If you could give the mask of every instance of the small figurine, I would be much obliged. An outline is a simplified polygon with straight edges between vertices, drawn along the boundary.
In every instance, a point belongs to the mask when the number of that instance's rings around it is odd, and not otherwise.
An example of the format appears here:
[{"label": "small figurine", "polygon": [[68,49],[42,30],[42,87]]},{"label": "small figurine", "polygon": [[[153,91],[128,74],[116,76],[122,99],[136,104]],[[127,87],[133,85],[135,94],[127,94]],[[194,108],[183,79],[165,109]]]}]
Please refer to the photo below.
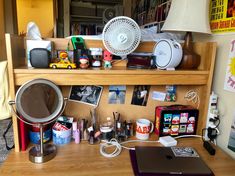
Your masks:
[{"label": "small figurine", "polygon": [[89,67],[89,57],[88,59],[87,55],[83,54],[79,57],[79,67],[83,69],[85,69]]},{"label": "small figurine", "polygon": [[69,60],[68,57],[68,53],[64,51],[62,51],[61,53],[60,51],[59,58],[60,59],[61,59],[65,61],[66,59],[66,61]]},{"label": "small figurine", "polygon": [[60,51],[59,57],[59,61],[50,63],[49,67],[52,68],[56,69],[57,68],[65,68],[69,69],[76,68],[76,64],[71,62],[70,61],[68,57],[68,53],[64,51],[62,51],[61,53]]},{"label": "small figurine", "polygon": [[92,59],[92,63],[90,64],[94,67],[100,67],[101,66],[102,52],[102,48],[90,48]]},{"label": "small figurine", "polygon": [[111,68],[112,66],[111,62],[112,60],[112,55],[109,51],[105,50],[104,53],[103,59],[104,63],[104,68]]},{"label": "small figurine", "polygon": [[92,65],[94,67],[101,67],[101,64],[102,56],[96,55],[97,56],[93,56]]}]

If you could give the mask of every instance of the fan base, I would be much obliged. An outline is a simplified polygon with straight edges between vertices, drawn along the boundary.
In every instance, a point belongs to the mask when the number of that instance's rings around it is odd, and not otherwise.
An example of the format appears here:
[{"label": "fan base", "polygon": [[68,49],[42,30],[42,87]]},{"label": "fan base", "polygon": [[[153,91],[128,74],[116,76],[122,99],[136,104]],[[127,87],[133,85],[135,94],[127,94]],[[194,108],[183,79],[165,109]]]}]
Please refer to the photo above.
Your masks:
[{"label": "fan base", "polygon": [[56,146],[51,144],[45,144],[47,145],[43,145],[43,150],[44,148],[42,155],[40,151],[40,147],[38,146],[32,147],[29,152],[29,160],[34,163],[43,163],[48,161],[52,159],[56,156]]}]

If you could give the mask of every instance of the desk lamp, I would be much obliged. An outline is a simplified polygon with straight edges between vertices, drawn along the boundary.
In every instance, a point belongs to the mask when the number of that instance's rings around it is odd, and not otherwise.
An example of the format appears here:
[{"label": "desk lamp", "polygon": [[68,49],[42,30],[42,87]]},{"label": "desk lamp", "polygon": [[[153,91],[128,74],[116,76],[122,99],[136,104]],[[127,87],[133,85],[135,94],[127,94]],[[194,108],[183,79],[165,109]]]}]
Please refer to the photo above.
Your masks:
[{"label": "desk lamp", "polygon": [[207,34],[211,34],[211,32],[209,24],[209,0],[172,0],[171,6],[169,12],[169,13],[164,24],[162,28],[162,31],[168,31],[172,32],[174,31],[181,32],[186,32],[185,38],[185,42],[183,46],[183,57],[181,62],[179,66],[180,69],[197,69],[197,68],[200,64],[200,56],[193,51],[192,36],[192,32],[202,33]]}]

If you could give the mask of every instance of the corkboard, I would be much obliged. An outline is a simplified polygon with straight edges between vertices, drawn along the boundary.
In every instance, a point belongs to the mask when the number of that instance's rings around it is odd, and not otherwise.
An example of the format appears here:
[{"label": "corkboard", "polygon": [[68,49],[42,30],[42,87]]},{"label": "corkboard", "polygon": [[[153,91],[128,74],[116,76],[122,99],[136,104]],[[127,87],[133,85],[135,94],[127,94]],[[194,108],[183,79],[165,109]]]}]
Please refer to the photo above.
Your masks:
[{"label": "corkboard", "polygon": [[[131,103],[134,86],[126,86],[127,89],[126,92],[125,104],[108,104],[108,100],[109,86],[103,86],[103,90],[98,107],[96,109],[97,114],[100,122],[105,121],[107,117],[113,118],[113,112],[119,112],[121,115],[121,119],[126,120],[132,120],[134,121],[139,118],[146,118],[154,122],[155,116],[155,110],[156,106],[170,105],[175,104],[182,104],[186,105],[190,104],[195,107],[198,105],[191,102],[187,102],[184,98],[186,92],[192,89],[197,91],[200,96],[203,91],[203,86],[177,86],[177,92],[176,94],[177,98],[177,102],[165,102],[157,101],[152,99],[152,91],[159,91],[166,92],[165,86],[150,86],[150,92],[148,97],[147,106],[143,106],[133,105]],[[88,105],[72,101],[68,101],[63,115],[71,116],[77,119],[85,118],[90,120],[90,110],[95,107]],[[65,97],[68,97],[70,90],[70,86],[65,86],[67,87],[63,87],[63,93]]]}]

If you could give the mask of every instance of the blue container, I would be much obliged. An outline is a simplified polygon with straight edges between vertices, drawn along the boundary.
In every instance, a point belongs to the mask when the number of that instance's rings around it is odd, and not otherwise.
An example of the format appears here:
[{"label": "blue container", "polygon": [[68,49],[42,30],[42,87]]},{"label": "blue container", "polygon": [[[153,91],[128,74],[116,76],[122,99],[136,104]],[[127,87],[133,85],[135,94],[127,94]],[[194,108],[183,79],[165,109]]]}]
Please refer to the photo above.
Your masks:
[{"label": "blue container", "polygon": [[62,145],[67,144],[71,142],[72,132],[71,128],[72,129],[71,127],[70,129],[63,131],[58,131],[53,129],[52,132],[53,130],[53,143],[57,145]]},{"label": "blue container", "polygon": [[[30,141],[35,144],[40,144],[40,132],[36,132],[30,131],[29,134]],[[52,135],[51,129],[49,129],[43,132],[43,141],[44,143],[50,140],[51,138],[51,133]]]}]

